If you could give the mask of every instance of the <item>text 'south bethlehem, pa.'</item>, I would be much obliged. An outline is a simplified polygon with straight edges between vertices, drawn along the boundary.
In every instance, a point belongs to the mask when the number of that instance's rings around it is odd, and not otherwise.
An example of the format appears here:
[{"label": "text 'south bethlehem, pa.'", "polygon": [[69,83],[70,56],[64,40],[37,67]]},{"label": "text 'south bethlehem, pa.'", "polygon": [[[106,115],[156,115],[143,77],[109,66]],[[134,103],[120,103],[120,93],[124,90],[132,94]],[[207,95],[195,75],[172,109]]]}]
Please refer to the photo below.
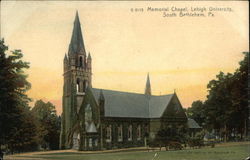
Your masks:
[{"label": "text 'south bethlehem, pa.'", "polygon": [[162,13],[162,17],[208,17],[212,17],[216,16],[216,13],[221,12],[233,12],[233,9],[229,7],[211,7],[213,6],[205,7],[182,7],[172,6],[170,7],[153,7],[141,8],[139,7],[131,8],[130,11],[135,13],[144,12],[160,12]]}]

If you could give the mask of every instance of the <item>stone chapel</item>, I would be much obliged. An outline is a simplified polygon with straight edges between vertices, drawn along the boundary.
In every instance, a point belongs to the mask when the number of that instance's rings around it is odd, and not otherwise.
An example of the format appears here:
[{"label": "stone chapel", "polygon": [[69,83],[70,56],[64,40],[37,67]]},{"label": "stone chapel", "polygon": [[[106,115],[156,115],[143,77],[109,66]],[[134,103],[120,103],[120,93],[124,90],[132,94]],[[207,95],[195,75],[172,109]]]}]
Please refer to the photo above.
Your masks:
[{"label": "stone chapel", "polygon": [[169,125],[187,124],[187,120],[188,120],[176,93],[156,96],[151,94],[151,87],[149,74],[147,76],[145,89],[145,93],[134,93],[96,88],[92,87],[92,59],[90,54],[86,52],[78,13],[76,13],[71,40],[69,45],[68,52],[64,57],[63,66],[63,75],[64,79],[62,103],[62,116],[60,140],[60,149],[71,148],[81,150],[99,150],[143,146],[146,144],[147,139],[154,139],[159,130]]}]

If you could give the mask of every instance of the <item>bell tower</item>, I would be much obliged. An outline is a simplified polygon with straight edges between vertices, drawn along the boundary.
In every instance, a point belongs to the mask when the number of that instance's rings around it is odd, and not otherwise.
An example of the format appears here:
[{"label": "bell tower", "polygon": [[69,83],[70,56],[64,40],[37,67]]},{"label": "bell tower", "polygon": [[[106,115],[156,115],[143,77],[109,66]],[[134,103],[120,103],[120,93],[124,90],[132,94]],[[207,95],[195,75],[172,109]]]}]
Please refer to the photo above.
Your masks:
[{"label": "bell tower", "polygon": [[63,88],[62,109],[62,120],[61,124],[60,145],[61,149],[67,148],[71,148],[73,144],[69,144],[73,141],[68,139],[71,130],[75,121],[84,97],[87,86],[91,86],[91,77],[92,73],[91,60],[90,52],[87,58],[84,44],[78,12],[76,12],[71,40],[69,46],[68,53],[65,55],[63,64],[64,68],[63,72],[64,82]]}]

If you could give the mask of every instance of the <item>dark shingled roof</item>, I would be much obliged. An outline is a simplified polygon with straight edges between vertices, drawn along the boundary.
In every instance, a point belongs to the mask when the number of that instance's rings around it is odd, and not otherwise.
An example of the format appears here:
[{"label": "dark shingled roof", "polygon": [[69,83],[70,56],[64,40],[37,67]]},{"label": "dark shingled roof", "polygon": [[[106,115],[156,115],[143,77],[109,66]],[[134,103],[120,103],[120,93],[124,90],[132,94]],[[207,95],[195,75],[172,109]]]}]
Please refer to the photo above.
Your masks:
[{"label": "dark shingled roof", "polygon": [[188,118],[188,126],[189,128],[198,129],[203,128],[199,126],[199,125],[194,119]]},{"label": "dark shingled roof", "polygon": [[162,116],[162,115],[169,103],[174,94],[168,94],[170,95],[154,96],[150,96],[149,105],[150,106],[149,109],[149,118],[158,118]]},{"label": "dark shingled roof", "polygon": [[97,103],[99,98],[101,91],[103,95],[105,100],[104,108],[105,106],[105,117],[126,117],[133,118],[131,117],[138,118],[160,118],[163,113],[168,105],[173,95],[173,94],[158,96],[153,96],[142,94],[125,92],[109,90],[93,88],[91,90],[94,96]]}]

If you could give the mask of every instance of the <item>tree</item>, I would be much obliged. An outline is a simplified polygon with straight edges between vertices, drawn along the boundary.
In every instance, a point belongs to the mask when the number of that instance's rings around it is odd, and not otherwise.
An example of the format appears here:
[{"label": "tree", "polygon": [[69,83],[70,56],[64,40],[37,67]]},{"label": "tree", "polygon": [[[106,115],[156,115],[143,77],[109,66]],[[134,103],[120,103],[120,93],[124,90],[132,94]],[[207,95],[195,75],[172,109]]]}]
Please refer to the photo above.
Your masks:
[{"label": "tree", "polygon": [[232,134],[237,136],[238,133],[240,133],[242,138],[244,132],[246,135],[248,119],[247,121],[248,114],[247,99],[247,75],[248,59],[249,53],[244,53],[245,57],[240,63],[240,67],[233,73],[229,73],[225,74],[226,73],[221,72],[217,75],[215,80],[210,81],[207,86],[208,90],[208,94],[207,99],[204,104],[204,109],[206,117],[207,128],[214,129],[218,130],[220,135],[224,135],[224,140],[228,140]]},{"label": "tree", "polygon": [[203,102],[199,100],[195,101],[194,101],[189,109],[188,107],[187,110],[187,115],[188,117],[194,119],[200,126],[204,126],[203,125],[205,121],[205,116]]},{"label": "tree", "polygon": [[32,110],[33,115],[35,116],[37,120],[36,123],[39,129],[38,130],[37,136],[39,137],[39,143],[43,149],[58,149],[59,147],[60,126],[60,116],[59,118],[56,114],[55,106],[52,103],[48,102],[46,103],[41,100],[37,100]]},{"label": "tree", "polygon": [[158,144],[161,146],[163,146],[170,143],[171,142],[173,142],[186,143],[187,137],[187,126],[182,124],[175,123],[171,123],[166,127],[158,131],[155,138],[153,143]]},{"label": "tree", "polygon": [[8,141],[8,147],[12,153],[14,150],[15,152],[32,151],[37,150],[37,146],[38,142],[36,134],[37,128],[37,127],[34,122],[35,120],[35,118],[31,113],[30,109],[27,107],[23,109],[20,114],[19,124],[20,125],[15,128],[15,132],[12,136]]},{"label": "tree", "polygon": [[0,126],[1,130],[0,135],[0,147],[3,146],[9,148],[11,152],[18,150],[17,151],[27,150],[28,143],[29,144],[35,145],[35,138],[34,134],[32,130],[35,126],[32,122],[32,117],[29,116],[29,109],[28,104],[30,100],[26,94],[26,92],[31,86],[27,80],[27,76],[23,70],[29,68],[29,63],[22,61],[23,53],[19,50],[11,51],[7,56],[8,47],[4,44],[4,40],[0,40],[0,119]]},{"label": "tree", "polygon": [[231,121],[234,128],[236,128],[237,129],[233,131],[238,131],[241,135],[241,139],[243,136],[243,134],[247,135],[247,125],[249,122],[248,118],[249,114],[248,107],[248,95],[247,91],[248,87],[248,67],[249,61],[248,63],[249,56],[249,52],[244,52],[244,58],[243,60],[239,62],[240,66],[235,72],[233,77],[232,94],[232,102],[233,114],[232,119]]}]

